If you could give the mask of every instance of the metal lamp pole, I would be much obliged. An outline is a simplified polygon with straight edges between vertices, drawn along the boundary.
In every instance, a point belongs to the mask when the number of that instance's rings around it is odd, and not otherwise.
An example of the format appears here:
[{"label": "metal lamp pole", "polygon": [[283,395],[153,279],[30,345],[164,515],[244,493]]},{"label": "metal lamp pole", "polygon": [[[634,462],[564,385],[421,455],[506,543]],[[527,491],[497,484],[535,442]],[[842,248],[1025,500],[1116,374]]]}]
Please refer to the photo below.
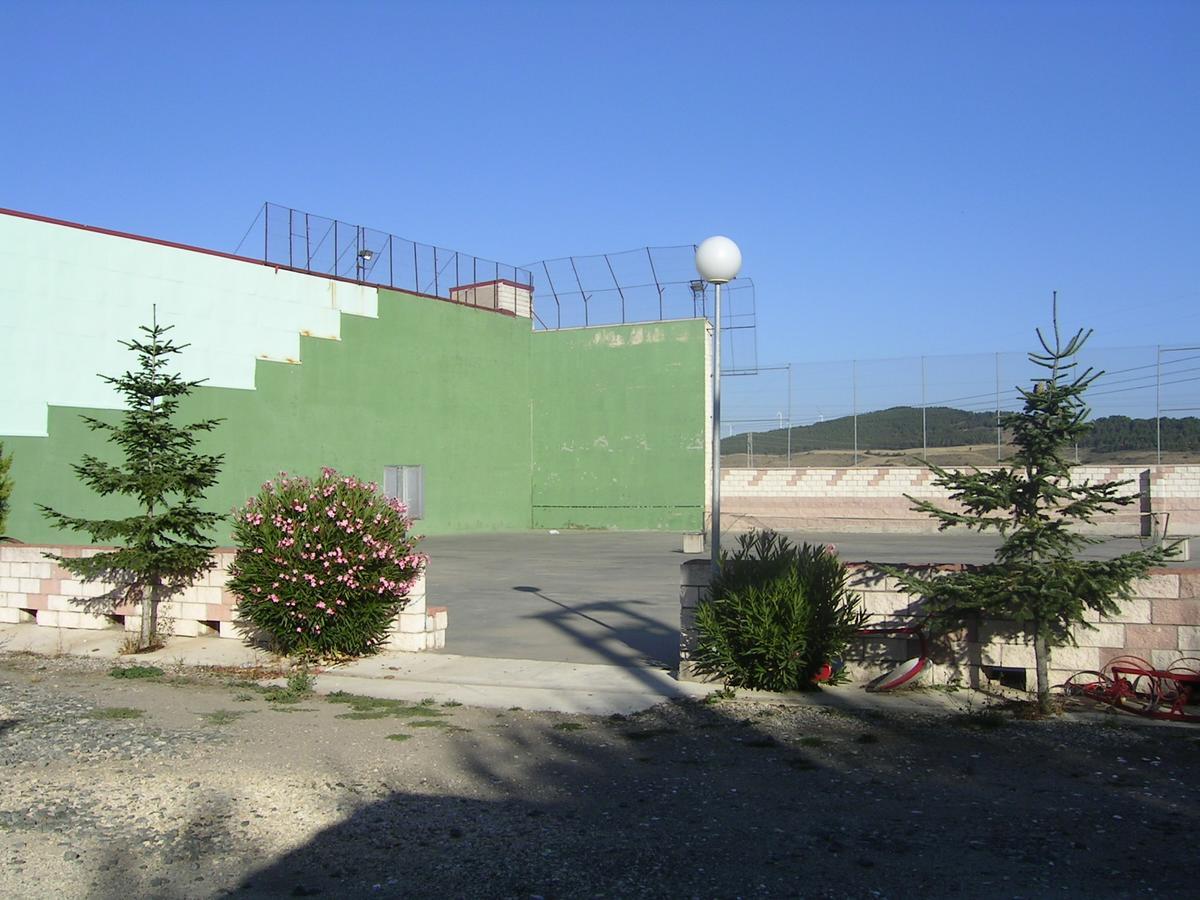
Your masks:
[{"label": "metal lamp pole", "polygon": [[702,242],[696,250],[696,268],[703,279],[713,284],[715,289],[714,320],[712,439],[711,506],[710,544],[712,568],[715,575],[719,567],[720,553],[720,395],[721,361],[721,300],[722,286],[735,278],[740,270],[742,259],[740,250],[732,240],[723,236],[713,236]]}]

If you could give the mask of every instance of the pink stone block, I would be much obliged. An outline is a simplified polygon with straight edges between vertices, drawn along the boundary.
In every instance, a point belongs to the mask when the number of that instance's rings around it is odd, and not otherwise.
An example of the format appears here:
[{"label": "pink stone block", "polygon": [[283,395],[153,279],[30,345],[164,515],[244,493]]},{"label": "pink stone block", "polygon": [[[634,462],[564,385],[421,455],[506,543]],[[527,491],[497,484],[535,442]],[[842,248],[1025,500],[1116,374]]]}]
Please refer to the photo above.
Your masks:
[{"label": "pink stone block", "polygon": [[1119,611],[1114,615],[1105,617],[1102,621],[1137,624],[1150,624],[1152,615],[1151,599],[1135,598],[1127,601],[1121,601]]},{"label": "pink stone block", "polygon": [[228,621],[232,621],[234,617],[234,608],[223,604],[208,604],[205,619],[209,621],[216,621],[221,622]]},{"label": "pink stone block", "polygon": [[1115,659],[1129,655],[1128,651],[1123,647],[1108,647],[1104,648],[1098,648],[1098,668],[1102,669]]},{"label": "pink stone block", "polygon": [[1130,624],[1125,626],[1126,638],[1126,647],[1131,650],[1177,649],[1179,645],[1179,634],[1178,627],[1173,625]]},{"label": "pink stone block", "polygon": [[1196,625],[1200,625],[1200,599],[1181,599],[1177,600],[1163,599],[1154,599],[1152,603],[1152,624]]},{"label": "pink stone block", "polygon": [[1194,570],[1180,573],[1180,598],[1188,598],[1195,599],[1200,598],[1200,571]]},{"label": "pink stone block", "polygon": [[1134,583],[1132,587],[1133,596],[1141,598],[1160,598],[1177,599],[1180,595],[1180,579],[1178,574],[1152,574]]}]

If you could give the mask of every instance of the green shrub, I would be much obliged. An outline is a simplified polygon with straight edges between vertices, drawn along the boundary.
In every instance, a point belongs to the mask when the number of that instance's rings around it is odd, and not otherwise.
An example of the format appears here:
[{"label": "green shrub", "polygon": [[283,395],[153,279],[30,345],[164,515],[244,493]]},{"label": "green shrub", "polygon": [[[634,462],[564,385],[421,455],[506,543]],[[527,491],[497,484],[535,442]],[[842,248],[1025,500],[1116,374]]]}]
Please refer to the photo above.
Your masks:
[{"label": "green shrub", "polygon": [[239,615],[270,637],[277,651],[305,658],[361,656],[378,650],[396,613],[406,604],[411,586],[424,566],[425,557],[417,551],[403,503],[382,497],[375,486],[326,468],[316,480],[280,475],[235,513],[233,533],[238,550],[230,571],[229,588],[239,596]]},{"label": "green shrub", "polygon": [[156,678],[164,675],[164,670],[156,666],[150,665],[133,665],[129,666],[116,666],[110,669],[110,677],[125,679],[137,679]]},{"label": "green shrub", "polygon": [[698,636],[692,659],[699,673],[717,676],[733,687],[775,691],[810,689],[825,663],[842,658],[849,642],[866,618],[861,609],[862,597],[846,589],[847,568],[824,546],[796,546],[773,531],[743,534],[733,554],[722,554],[720,569],[710,587],[709,600],[697,608],[696,623]]}]

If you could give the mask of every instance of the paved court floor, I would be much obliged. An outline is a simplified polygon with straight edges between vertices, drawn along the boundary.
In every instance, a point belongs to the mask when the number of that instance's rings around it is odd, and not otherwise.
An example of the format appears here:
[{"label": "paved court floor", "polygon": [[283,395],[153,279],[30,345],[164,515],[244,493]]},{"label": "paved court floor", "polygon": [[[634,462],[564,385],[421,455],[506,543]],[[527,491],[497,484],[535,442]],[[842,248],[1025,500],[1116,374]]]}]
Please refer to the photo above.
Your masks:
[{"label": "paved court floor", "polygon": [[[679,564],[684,560],[681,535],[675,533],[529,532],[512,534],[461,535],[426,538],[421,547],[430,557],[428,580],[429,603],[450,609],[446,652],[472,656],[628,665],[657,664],[670,669],[677,664]],[[995,537],[970,534],[914,535],[868,534],[790,535],[795,541],[833,542],[846,561],[909,562],[987,562],[997,543]],[[1137,539],[1117,539],[1093,550],[1094,555],[1111,555],[1139,547]]]}]

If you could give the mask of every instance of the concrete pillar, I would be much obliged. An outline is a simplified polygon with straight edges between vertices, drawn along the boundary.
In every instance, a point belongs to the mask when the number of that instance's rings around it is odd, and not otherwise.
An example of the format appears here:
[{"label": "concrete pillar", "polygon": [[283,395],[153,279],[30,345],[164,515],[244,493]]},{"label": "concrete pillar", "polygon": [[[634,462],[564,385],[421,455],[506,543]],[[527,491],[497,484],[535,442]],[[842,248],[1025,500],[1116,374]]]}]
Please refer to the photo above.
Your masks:
[{"label": "concrete pillar", "polygon": [[711,577],[711,561],[706,558],[684,561],[680,567],[680,617],[679,680],[690,681],[704,681],[710,679],[695,672],[690,658],[695,639],[695,616],[696,608],[701,601],[707,598],[709,582]]}]

